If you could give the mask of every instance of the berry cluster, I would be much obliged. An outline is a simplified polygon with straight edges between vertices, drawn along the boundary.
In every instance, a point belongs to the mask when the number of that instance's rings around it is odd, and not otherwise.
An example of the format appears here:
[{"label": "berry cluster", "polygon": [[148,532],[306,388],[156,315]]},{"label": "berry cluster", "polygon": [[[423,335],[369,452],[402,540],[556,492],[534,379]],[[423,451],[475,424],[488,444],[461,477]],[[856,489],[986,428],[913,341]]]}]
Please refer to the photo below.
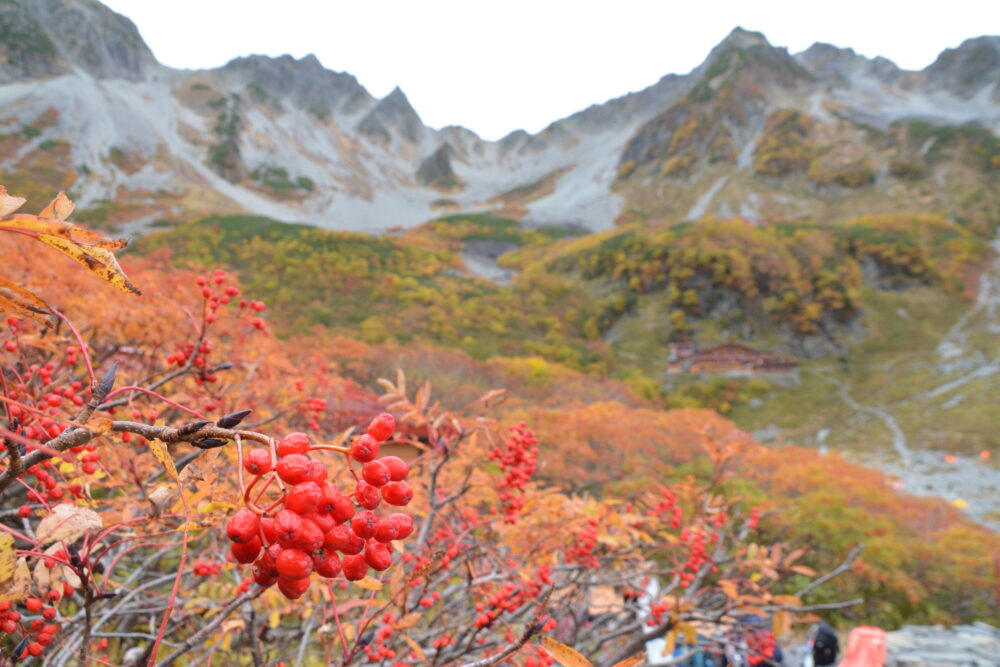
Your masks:
[{"label": "berry cluster", "polygon": [[760,511],[759,507],[754,506],[751,510],[750,516],[748,520],[747,525],[750,530],[754,530],[757,529],[760,519]]},{"label": "berry cluster", "polygon": [[595,518],[591,518],[583,528],[576,532],[573,544],[566,550],[566,561],[580,563],[584,568],[597,569],[601,566],[594,552],[597,546],[599,521]]},{"label": "berry cluster", "polygon": [[662,487],[658,490],[662,498],[656,505],[647,511],[648,516],[655,516],[664,517],[669,512],[671,516],[669,524],[672,529],[679,529],[683,515],[683,511],[677,502],[677,496],[675,492],[666,487]]},{"label": "berry cluster", "polygon": [[30,619],[24,616],[14,608],[10,601],[0,602],[0,632],[7,635],[21,634],[22,637],[15,652],[18,658],[25,658],[30,655],[36,657],[41,656],[46,646],[50,645],[60,630],[60,626],[52,622],[58,617],[55,607],[45,606],[39,598],[29,597],[23,602],[25,611],[29,614],[40,614],[40,616]]},{"label": "berry cluster", "polygon": [[[247,507],[242,508],[229,520],[226,529],[234,559],[243,564],[253,563],[253,579],[265,588],[276,583],[286,598],[297,599],[308,589],[312,572],[332,579],[342,572],[347,580],[356,581],[365,577],[369,567],[381,572],[392,564],[392,541],[404,539],[413,532],[413,518],[399,512],[380,517],[373,512],[383,501],[388,505],[403,506],[410,502],[414,494],[405,480],[409,472],[408,463],[394,456],[379,457],[380,443],[388,439],[395,430],[395,420],[390,414],[381,414],[370,423],[366,432],[355,439],[346,453],[355,461],[364,464],[352,492],[345,494],[332,482],[326,481],[328,470],[323,463],[308,456],[309,451],[321,449],[345,450],[333,446],[311,445],[306,434],[289,433],[276,445],[277,462],[266,449],[252,449],[244,455],[242,466],[255,477],[246,490]],[[275,476],[287,486],[281,497],[264,511],[248,500],[255,484],[266,478],[265,489]]]},{"label": "berry cluster", "polygon": [[750,665],[758,665],[773,657],[777,642],[773,633],[769,631],[759,630],[753,630],[746,634],[745,638],[749,655],[748,661]]},{"label": "berry cluster", "polygon": [[[711,531],[706,531],[698,527],[685,527],[680,533],[680,541],[687,548],[688,552],[686,561],[674,571],[680,579],[680,587],[686,589],[695,578],[697,573],[702,566],[711,562],[711,558],[707,551],[707,546],[710,542],[715,543],[718,539],[718,533]],[[710,569],[714,573],[718,568],[713,564]]]},{"label": "berry cluster", "polygon": [[516,514],[524,507],[523,487],[532,477],[535,471],[539,450],[536,446],[539,440],[532,430],[523,421],[510,427],[511,435],[503,441],[504,448],[495,447],[486,455],[489,459],[496,460],[504,473],[504,477],[498,488],[505,519],[509,523],[514,523]]},{"label": "berry cluster", "polygon": [[196,561],[193,565],[193,572],[195,576],[206,577],[216,575],[221,572],[222,564],[205,561]]}]

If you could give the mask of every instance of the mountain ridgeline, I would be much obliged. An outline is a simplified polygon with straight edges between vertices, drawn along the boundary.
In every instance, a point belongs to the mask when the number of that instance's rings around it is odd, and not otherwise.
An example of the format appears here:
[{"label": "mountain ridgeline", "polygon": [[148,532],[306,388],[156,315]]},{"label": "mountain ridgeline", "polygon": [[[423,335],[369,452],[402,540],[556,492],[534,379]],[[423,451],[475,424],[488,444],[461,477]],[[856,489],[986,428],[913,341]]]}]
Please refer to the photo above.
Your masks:
[{"label": "mountain ridgeline", "polygon": [[635,219],[672,222],[711,216],[761,220],[801,218],[835,222],[862,213],[933,213],[980,222],[997,218],[1000,203],[995,179],[1000,165],[1000,37],[979,37],[945,52],[922,72],[903,71],[884,58],[867,59],[849,50],[818,43],[798,55],[770,45],[763,35],[736,28],[692,73],[666,76],[650,87],[584,110],[531,135],[520,130],[492,143],[461,127],[428,128],[400,88],[377,100],[352,75],[326,70],[316,58],[245,56],[213,70],[177,71],[159,64],[131,22],[93,0],[0,0],[0,167],[9,186],[27,194],[66,188],[79,202],[85,217],[140,228],[159,218],[179,220],[206,213],[251,213],[333,229],[376,231],[417,225],[442,213],[500,211],[527,226],[574,225],[596,231]]}]

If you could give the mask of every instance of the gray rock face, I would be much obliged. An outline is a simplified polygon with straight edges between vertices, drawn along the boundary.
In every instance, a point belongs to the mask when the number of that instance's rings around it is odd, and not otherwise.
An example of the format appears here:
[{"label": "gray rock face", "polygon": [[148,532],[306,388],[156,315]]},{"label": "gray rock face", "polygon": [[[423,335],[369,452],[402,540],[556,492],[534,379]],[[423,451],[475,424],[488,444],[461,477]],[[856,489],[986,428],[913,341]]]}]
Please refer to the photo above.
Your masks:
[{"label": "gray rock face", "polygon": [[300,108],[322,116],[330,112],[340,112],[351,115],[371,106],[375,100],[353,75],[327,70],[313,54],[297,60],[287,55],[275,58],[257,55],[235,59],[226,64],[219,72],[222,79],[240,86],[255,85],[268,97],[278,101],[287,100]]},{"label": "gray rock face", "polygon": [[947,90],[960,97],[968,98],[986,86],[997,84],[1000,80],[1000,36],[984,36],[978,38],[966,40],[958,48],[945,50],[924,72],[929,87]]},{"label": "gray rock face", "polygon": [[423,160],[417,171],[417,179],[421,184],[442,189],[451,189],[459,185],[459,181],[451,165],[450,157],[452,152],[449,144],[444,143],[435,152]]},{"label": "gray rock face", "polygon": [[358,126],[358,130],[362,133],[385,142],[389,143],[394,135],[400,136],[412,144],[417,144],[427,129],[401,89],[397,87],[388,95],[379,101],[375,106],[365,117]]},{"label": "gray rock face", "polygon": [[0,0],[0,83],[29,78],[42,78],[67,73],[77,67],[97,78],[142,81],[159,65],[130,20],[110,10],[95,0]]},{"label": "gray rock face", "polygon": [[900,630],[887,633],[887,647],[889,655],[889,667],[1000,667],[1000,630],[981,621],[972,624],[948,628],[941,626],[905,626]]},{"label": "gray rock face", "polygon": [[850,87],[853,75],[871,76],[884,83],[891,83],[897,80],[904,74],[891,60],[880,57],[870,59],[859,55],[849,48],[840,48],[824,43],[816,43],[794,57],[819,79],[829,84]]}]

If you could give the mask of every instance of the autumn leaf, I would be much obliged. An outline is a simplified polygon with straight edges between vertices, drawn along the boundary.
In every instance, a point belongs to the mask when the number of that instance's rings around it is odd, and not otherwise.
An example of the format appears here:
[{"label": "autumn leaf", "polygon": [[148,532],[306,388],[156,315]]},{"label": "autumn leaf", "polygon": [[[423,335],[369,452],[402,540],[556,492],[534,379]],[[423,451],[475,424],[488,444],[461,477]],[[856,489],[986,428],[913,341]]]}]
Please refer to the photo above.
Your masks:
[{"label": "autumn leaf", "polygon": [[26,200],[20,197],[16,197],[9,195],[5,187],[0,184],[0,217],[10,215],[24,204]]},{"label": "autumn leaf", "polygon": [[62,221],[66,220],[75,208],[75,204],[66,196],[64,192],[59,192],[57,196],[39,213],[39,218],[54,218]]},{"label": "autumn leaf", "polygon": [[49,515],[42,519],[36,531],[36,538],[40,544],[50,541],[59,541],[74,542],[90,530],[102,527],[103,522],[100,516],[92,510],[70,503],[64,503],[53,508]]},{"label": "autumn leaf", "polygon": [[6,312],[15,316],[34,320],[46,326],[50,325],[53,315],[47,303],[35,294],[5,279],[0,278],[0,311]]},{"label": "autumn leaf", "polygon": [[128,280],[113,253],[105,248],[94,246],[86,246],[64,238],[42,233],[37,236],[39,240],[59,250],[75,260],[92,272],[124,291],[138,295],[142,292]]},{"label": "autumn leaf", "polygon": [[356,585],[362,588],[369,590],[377,591],[382,589],[382,583],[369,575],[359,580],[352,582]]},{"label": "autumn leaf", "polygon": [[612,666],[615,667],[633,667],[644,662],[646,658],[646,653],[643,651],[621,661]]},{"label": "autumn leaf", "polygon": [[8,533],[0,533],[0,584],[9,580],[13,576],[16,563],[16,554],[14,548],[14,538]]},{"label": "autumn leaf", "polygon": [[169,477],[174,481],[178,481],[178,474],[172,458],[166,448],[165,444],[156,439],[149,440],[149,446],[151,451],[154,456],[164,467]]},{"label": "autumn leaf", "polygon": [[579,653],[570,647],[546,635],[542,637],[541,645],[552,658],[565,667],[592,667],[592,663]]},{"label": "autumn leaf", "polygon": [[25,558],[23,557],[18,559],[14,568],[13,575],[10,579],[4,582],[0,583],[0,602],[8,602],[21,601],[27,598],[31,589],[31,574]]}]

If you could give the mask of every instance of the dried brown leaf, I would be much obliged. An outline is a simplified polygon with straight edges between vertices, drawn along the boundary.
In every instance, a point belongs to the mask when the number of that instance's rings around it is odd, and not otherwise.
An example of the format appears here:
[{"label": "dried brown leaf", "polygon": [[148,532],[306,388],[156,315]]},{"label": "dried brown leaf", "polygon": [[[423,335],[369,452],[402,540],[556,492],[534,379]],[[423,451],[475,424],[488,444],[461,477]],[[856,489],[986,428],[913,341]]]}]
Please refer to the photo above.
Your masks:
[{"label": "dried brown leaf", "polygon": [[87,508],[70,503],[64,503],[54,507],[48,516],[42,519],[36,531],[36,539],[40,544],[51,541],[60,541],[73,542],[89,531],[103,526],[103,522],[99,514]]}]

